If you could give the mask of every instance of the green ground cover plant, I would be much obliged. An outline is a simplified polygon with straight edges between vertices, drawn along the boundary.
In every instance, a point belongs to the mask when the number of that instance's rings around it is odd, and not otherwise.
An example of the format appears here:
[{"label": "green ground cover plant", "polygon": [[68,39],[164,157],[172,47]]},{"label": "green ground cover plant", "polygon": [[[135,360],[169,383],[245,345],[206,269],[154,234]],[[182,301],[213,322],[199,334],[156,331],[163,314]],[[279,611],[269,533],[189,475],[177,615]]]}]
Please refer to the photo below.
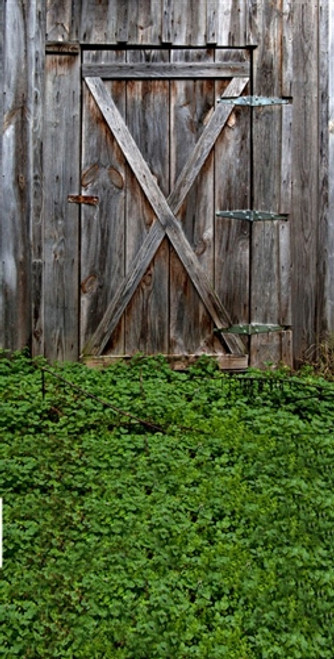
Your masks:
[{"label": "green ground cover plant", "polygon": [[4,353],[0,360],[1,409],[0,414],[0,494],[3,498],[4,560],[0,576],[0,655],[6,658],[145,659],[221,658],[236,659],[333,659],[334,638],[334,488],[334,383],[313,375],[310,369],[297,376],[280,371],[266,374],[251,372],[235,378],[219,372],[212,361],[203,358],[186,373],[172,372],[163,358],[136,357],[129,363],[119,363],[100,372],[78,364],[49,366],[41,359],[34,362],[21,353],[10,356]]}]

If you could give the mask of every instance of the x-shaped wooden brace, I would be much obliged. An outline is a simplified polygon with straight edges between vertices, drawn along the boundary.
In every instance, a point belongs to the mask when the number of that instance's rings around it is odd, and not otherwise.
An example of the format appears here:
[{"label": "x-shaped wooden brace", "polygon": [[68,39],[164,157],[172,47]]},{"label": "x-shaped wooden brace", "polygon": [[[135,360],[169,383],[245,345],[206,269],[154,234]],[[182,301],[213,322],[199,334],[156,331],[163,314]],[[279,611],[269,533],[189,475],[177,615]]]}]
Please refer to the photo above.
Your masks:
[{"label": "x-shaped wooden brace", "polygon": [[[233,105],[219,104],[203,132],[182,171],[171,194],[167,200],[157,184],[146,162],[137,146],[105,85],[99,77],[86,77],[85,81],[107,124],[121,149],[156,215],[157,219],[146,236],[133,264],[117,291],[94,334],[84,347],[84,354],[98,355],[102,353],[127,306],[166,234],[184,266],[193,284],[197,290],[215,325],[220,328],[231,325],[231,318],[213,288],[184,234],[180,223],[175,216],[203,165],[233,109]],[[241,95],[248,82],[249,78],[234,78],[225,91],[225,96],[236,97]],[[238,336],[224,335],[224,341],[231,352],[245,354],[245,347]]]}]

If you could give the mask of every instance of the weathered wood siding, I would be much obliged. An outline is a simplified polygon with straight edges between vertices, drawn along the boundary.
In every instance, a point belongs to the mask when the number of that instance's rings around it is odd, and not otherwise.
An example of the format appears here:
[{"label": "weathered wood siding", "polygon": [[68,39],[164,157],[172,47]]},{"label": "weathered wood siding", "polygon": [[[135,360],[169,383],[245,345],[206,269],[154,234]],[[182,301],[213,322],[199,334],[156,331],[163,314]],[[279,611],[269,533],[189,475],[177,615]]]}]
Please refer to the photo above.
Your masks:
[{"label": "weathered wood siding", "polygon": [[[266,210],[275,213],[289,213],[288,222],[280,220],[258,222],[254,223],[251,232],[251,322],[261,324],[272,324],[290,327],[292,323],[291,315],[290,248],[290,227],[294,221],[290,205],[291,191],[291,110],[289,106],[268,106],[253,109],[253,160],[252,187],[253,205],[256,210]],[[284,23],[275,3],[262,1],[257,3],[256,16],[254,13],[251,30],[251,41],[259,46],[254,50],[254,71],[253,90],[257,95],[271,97],[282,97],[290,87],[290,55],[287,37],[282,48],[283,36],[283,24],[287,28],[289,24],[287,16]],[[261,366],[266,362],[278,363],[282,358],[283,347],[286,340],[286,334],[275,332],[251,337],[250,345],[251,365]]]},{"label": "weathered wood siding", "polygon": [[42,163],[41,152],[42,128],[44,47],[45,30],[43,4],[41,0],[26,2],[11,0],[1,5],[2,41],[1,73],[3,88],[1,115],[3,128],[1,153],[2,157],[1,196],[1,295],[0,344],[12,350],[33,344],[37,352],[43,352],[42,335],[42,300],[41,283],[42,245],[41,234],[42,218],[41,211]]},{"label": "weathered wood siding", "polygon": [[327,98],[329,99],[327,112],[323,113],[324,121],[322,126],[324,150],[326,150],[327,141],[328,139],[328,170],[326,173],[326,160],[324,164],[323,195],[326,197],[323,203],[327,234],[324,238],[328,245],[328,250],[325,251],[325,264],[327,276],[326,279],[324,307],[325,325],[325,330],[334,333],[334,220],[333,222],[334,214],[334,6],[332,2],[329,8],[329,17],[327,14],[327,3],[323,2],[323,19],[325,22],[328,47],[328,54],[325,52],[325,61],[329,61],[329,75],[327,80],[327,71],[324,65],[323,74],[324,103],[327,107]]},{"label": "weathered wood siding", "polygon": [[[156,46],[155,58],[187,61],[209,63],[218,57],[217,47],[251,47],[253,62],[253,93],[291,97],[292,104],[282,107],[255,109],[236,108],[205,166],[212,179],[204,184],[204,169],[197,179],[187,205],[179,210],[188,240],[231,313],[233,322],[277,323],[293,330],[293,356],[297,362],[327,333],[334,332],[334,9],[330,0],[272,2],[267,0],[100,0],[5,0],[0,6],[0,82],[4,92],[0,100],[3,134],[0,146],[1,180],[1,240],[0,345],[11,349],[30,345],[35,354],[44,352],[51,359],[75,359],[126,273],[132,258],[152,223],[152,210],[120,151],[105,127],[103,141],[92,126],[93,101],[81,80],[80,65],[106,60],[124,62],[132,49],[133,64],[141,63]],[[196,292],[188,290],[196,325],[189,323],[175,292],[190,284],[168,241],[162,238],[160,247],[107,348],[113,354],[137,348],[145,351],[182,349],[182,331],[188,333],[194,350],[209,349],[207,339],[213,327]],[[153,169],[167,196],[187,154],[202,129],[200,123],[191,131],[182,108],[182,98],[189,96],[190,83],[138,80],[128,83],[121,80],[108,82],[122,114],[126,98],[125,85],[132,85],[132,101],[126,111],[131,129]],[[251,364],[291,359],[291,331],[250,338]],[[212,220],[215,208],[228,205],[289,213],[289,220],[249,224],[222,218]],[[202,103],[211,104],[225,84],[197,81],[192,91],[192,112],[200,116]],[[168,148],[163,148],[159,130],[145,136],[137,128],[145,119],[146,110],[158,112],[169,136]],[[157,320],[173,295],[172,309],[166,323],[144,328],[149,303]],[[99,206],[68,202],[68,195],[102,195],[106,199]],[[175,112],[167,118],[165,104],[152,104],[169,84]],[[210,210],[197,227],[191,226],[191,205]],[[187,135],[183,153],[173,157],[173,143],[181,132]],[[116,237],[119,260],[108,260]],[[97,254],[102,240],[106,249],[103,263]],[[225,158],[229,163],[225,176],[218,163]],[[246,138],[253,114],[251,144]],[[80,136],[81,111],[85,122]],[[238,168],[248,158],[251,166]],[[151,242],[160,239],[156,229]],[[121,215],[125,221],[121,226],[116,219]]]},{"label": "weathered wood siding", "polygon": [[79,354],[78,333],[79,305],[79,208],[77,204],[68,202],[68,196],[77,192],[79,188],[80,143],[80,59],[78,55],[63,53],[59,55],[47,54],[45,72],[46,82],[45,88],[46,100],[44,152],[44,182],[45,186],[44,217],[44,307],[45,311],[44,326],[45,354],[49,359],[60,359],[76,360]]}]

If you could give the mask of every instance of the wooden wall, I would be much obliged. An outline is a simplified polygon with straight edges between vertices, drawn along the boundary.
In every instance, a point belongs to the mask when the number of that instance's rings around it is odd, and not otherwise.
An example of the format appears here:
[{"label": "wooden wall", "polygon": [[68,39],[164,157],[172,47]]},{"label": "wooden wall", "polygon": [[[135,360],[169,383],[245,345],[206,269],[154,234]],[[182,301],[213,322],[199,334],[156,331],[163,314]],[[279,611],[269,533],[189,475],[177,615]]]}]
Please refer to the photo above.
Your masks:
[{"label": "wooden wall", "polygon": [[37,353],[43,352],[42,275],[43,268],[42,161],[41,151],[43,127],[43,88],[45,17],[43,0],[31,0],[27,1],[7,0],[0,8],[2,28],[1,87],[3,91],[1,97],[3,130],[1,146],[1,291],[0,345],[10,349],[19,349],[28,345]]},{"label": "wooden wall", "polygon": [[[78,261],[79,227],[75,205],[59,206],[56,195],[57,185],[71,177],[74,189],[79,171],[70,171],[69,164],[78,152],[79,144],[53,143],[47,126],[56,122],[61,133],[66,121],[61,109],[71,94],[72,104],[78,94],[76,68],[81,64],[76,44],[89,45],[254,46],[254,89],[257,94],[293,96],[293,103],[285,112],[263,113],[254,117],[254,204],[279,212],[290,212],[289,223],[253,227],[251,270],[252,308],[257,311],[252,321],[274,322],[293,327],[294,357],[297,363],[326,332],[334,332],[334,10],[331,0],[196,0],[80,0],[5,0],[0,6],[1,53],[0,78],[4,93],[0,101],[0,109],[3,120],[3,138],[0,144],[1,170],[1,260],[0,345],[12,349],[30,345],[34,354],[44,353],[51,359],[76,359],[79,354],[79,265]],[[290,337],[261,335],[252,339],[253,363],[284,354],[284,346],[275,344]],[[59,87],[57,96],[45,107],[45,91],[55,75]],[[281,155],[278,164],[266,146],[279,135],[283,140],[274,147]],[[72,79],[62,77],[63,57],[71,58]],[[61,148],[65,156],[50,175],[49,158],[57,160]],[[271,181],[265,175],[273,166],[280,175]],[[73,105],[71,119],[74,131],[79,118]],[[292,197],[287,182],[291,175],[292,179]],[[287,293],[291,276],[291,296]],[[58,53],[63,42],[63,54]],[[48,56],[45,62],[45,43]]]}]

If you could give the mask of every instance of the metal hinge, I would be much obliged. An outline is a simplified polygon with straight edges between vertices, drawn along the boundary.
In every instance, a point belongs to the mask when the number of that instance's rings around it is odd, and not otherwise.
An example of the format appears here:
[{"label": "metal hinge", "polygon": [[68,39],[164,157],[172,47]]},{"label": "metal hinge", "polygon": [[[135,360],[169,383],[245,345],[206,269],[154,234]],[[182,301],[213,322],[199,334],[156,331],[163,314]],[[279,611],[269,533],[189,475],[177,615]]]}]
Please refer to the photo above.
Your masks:
[{"label": "metal hinge", "polygon": [[219,103],[223,103],[232,104],[240,106],[247,106],[251,107],[262,106],[281,105],[290,103],[292,99],[284,98],[272,97],[252,96],[230,97],[223,96],[216,100]]},{"label": "metal hinge", "polygon": [[288,220],[288,214],[277,214],[272,212],[262,211],[258,211],[247,209],[244,210],[233,210],[235,211],[227,210],[217,211],[215,216],[221,217],[245,220],[252,222],[256,221],[277,220]]},{"label": "metal hinge", "polygon": [[249,324],[245,324],[233,325],[227,328],[220,328],[214,329],[215,333],[224,334],[224,333],[231,334],[235,334],[246,335],[250,336],[255,334],[276,332],[283,331],[287,328],[279,325],[269,324],[261,324],[251,323]]}]

